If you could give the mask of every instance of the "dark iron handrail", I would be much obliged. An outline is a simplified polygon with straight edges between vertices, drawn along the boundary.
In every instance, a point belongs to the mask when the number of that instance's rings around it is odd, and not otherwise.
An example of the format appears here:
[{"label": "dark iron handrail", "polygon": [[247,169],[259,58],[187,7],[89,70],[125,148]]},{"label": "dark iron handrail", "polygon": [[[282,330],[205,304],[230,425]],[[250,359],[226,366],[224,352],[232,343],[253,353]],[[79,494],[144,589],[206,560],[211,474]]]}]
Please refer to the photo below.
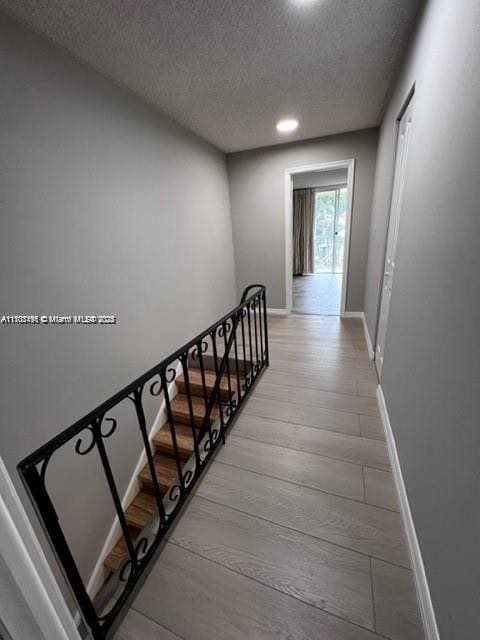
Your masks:
[{"label": "dark iron handrail", "polygon": [[[78,604],[83,620],[95,640],[103,640],[109,636],[124,605],[131,596],[135,587],[181,510],[198,479],[221,443],[258,378],[268,364],[269,355],[268,344],[266,293],[264,285],[251,285],[244,290],[240,304],[193,339],[21,461],[18,465],[19,473],[68,584]],[[102,610],[98,612],[87,591],[45,484],[48,463],[55,453],[76,438],[75,452],[82,456],[97,449],[128,553],[126,559],[110,583],[118,588],[112,597],[102,597]],[[157,512],[136,540],[132,539],[104,441],[114,435],[118,420],[110,415],[113,409],[127,398],[133,403],[152,482]],[[162,396],[171,437],[177,473],[177,481],[165,495],[160,489],[143,406],[143,396],[148,386],[151,396]],[[191,460],[186,463],[179,455],[175,422],[172,414],[170,385],[176,380],[177,366],[181,369],[189,410],[194,449]],[[196,424],[193,411],[190,373],[193,368],[200,370],[206,411],[199,429]],[[209,395],[205,381],[205,361],[209,357],[215,372],[215,382]],[[223,379],[227,381],[228,391],[227,401],[220,393]],[[218,407],[218,420],[212,422],[212,411]],[[82,439],[84,435],[89,435],[90,441],[86,447]],[[224,354],[219,357],[219,342]],[[104,605],[108,600],[110,608]]]}]

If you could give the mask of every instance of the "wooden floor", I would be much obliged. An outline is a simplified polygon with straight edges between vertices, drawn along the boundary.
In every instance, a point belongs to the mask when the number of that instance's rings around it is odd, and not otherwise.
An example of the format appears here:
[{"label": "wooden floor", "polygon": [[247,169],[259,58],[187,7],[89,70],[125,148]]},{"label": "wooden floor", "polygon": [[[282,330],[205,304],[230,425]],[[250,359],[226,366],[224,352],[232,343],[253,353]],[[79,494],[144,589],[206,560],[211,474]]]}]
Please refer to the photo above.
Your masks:
[{"label": "wooden floor", "polygon": [[260,381],[219,454],[201,484],[116,635],[117,640],[157,640],[183,638],[187,640],[379,640],[423,640],[423,635],[405,541],[375,395],[376,379],[373,364],[368,360],[361,322],[330,317],[293,315],[269,320],[271,365]]},{"label": "wooden floor", "polygon": [[293,309],[294,313],[305,314],[330,315],[340,315],[342,281],[343,275],[340,273],[322,273],[317,274],[293,277]]}]

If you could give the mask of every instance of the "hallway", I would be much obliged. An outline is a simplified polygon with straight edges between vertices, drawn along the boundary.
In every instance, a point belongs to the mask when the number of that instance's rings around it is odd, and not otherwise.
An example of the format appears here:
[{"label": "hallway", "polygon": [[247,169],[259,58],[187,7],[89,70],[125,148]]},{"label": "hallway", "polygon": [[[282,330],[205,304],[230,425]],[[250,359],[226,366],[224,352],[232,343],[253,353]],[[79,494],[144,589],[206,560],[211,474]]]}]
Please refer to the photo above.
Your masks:
[{"label": "hallway", "polygon": [[239,640],[272,638],[340,640],[423,640],[412,576],[375,395],[376,375],[366,351],[362,325],[359,320],[293,315],[269,318],[271,366],[263,376],[201,484],[118,631],[117,640],[185,639],[190,640]]},{"label": "hallway", "polygon": [[298,314],[327,315],[340,315],[341,296],[342,278],[343,274],[339,273],[317,273],[312,275],[298,276],[293,276],[293,312]]}]

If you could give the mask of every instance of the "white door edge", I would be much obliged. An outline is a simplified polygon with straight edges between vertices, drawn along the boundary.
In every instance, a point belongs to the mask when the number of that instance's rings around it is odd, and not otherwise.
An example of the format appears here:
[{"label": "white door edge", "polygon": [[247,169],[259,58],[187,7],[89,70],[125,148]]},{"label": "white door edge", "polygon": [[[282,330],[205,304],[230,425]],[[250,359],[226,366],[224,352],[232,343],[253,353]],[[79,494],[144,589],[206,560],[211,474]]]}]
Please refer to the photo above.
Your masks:
[{"label": "white door edge", "polygon": [[413,92],[409,97],[398,121],[398,134],[395,152],[395,165],[391,200],[384,261],[382,266],[381,289],[379,301],[378,322],[375,346],[375,364],[380,380],[382,374],[390,308],[396,263],[396,251],[400,219],[402,211],[405,180],[411,129],[413,102]]},{"label": "white door edge", "polygon": [[[32,614],[46,640],[80,640],[79,633],[50,567],[47,561],[6,468],[0,456],[0,552]],[[8,629],[8,622],[3,620]]]}]

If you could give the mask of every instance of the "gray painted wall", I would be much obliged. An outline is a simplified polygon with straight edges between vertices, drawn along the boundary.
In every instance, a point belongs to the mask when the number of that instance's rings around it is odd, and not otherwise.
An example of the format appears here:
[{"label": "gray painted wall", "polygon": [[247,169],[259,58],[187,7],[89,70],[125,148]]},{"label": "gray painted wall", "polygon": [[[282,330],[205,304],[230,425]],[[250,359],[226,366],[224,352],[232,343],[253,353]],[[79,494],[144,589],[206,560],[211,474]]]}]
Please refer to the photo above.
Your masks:
[{"label": "gray painted wall", "polygon": [[293,188],[296,189],[305,188],[328,187],[336,185],[343,185],[347,183],[348,173],[347,169],[340,169],[336,170],[312,171],[293,175]]},{"label": "gray painted wall", "polygon": [[[116,314],[117,326],[1,326],[1,454],[18,487],[16,464],[20,459],[99,404],[234,306],[237,302],[225,156],[159,114],[137,98],[32,33],[1,16],[0,21],[0,138],[0,188],[1,200],[0,267],[1,314]],[[80,458],[71,446],[69,451],[52,460],[47,480],[59,503],[59,512],[85,576],[89,574],[112,520],[113,512],[105,507],[107,495],[97,490],[101,473],[96,454]],[[140,452],[139,433],[130,409],[125,408],[116,434],[108,442],[122,489]]]},{"label": "gray painted wall", "polygon": [[442,640],[469,640],[480,636],[479,580],[480,572],[479,534],[480,528],[480,425],[479,408],[480,386],[480,250],[480,179],[480,48],[479,44],[480,10],[479,0],[433,0],[428,3],[410,57],[387,110],[381,131],[372,220],[366,299],[367,320],[373,336],[390,198],[396,131],[395,119],[413,81],[416,85],[411,144],[407,169],[404,205],[400,223],[396,271],[386,345],[382,383],[438,623]]},{"label": "gray painted wall", "polygon": [[377,139],[377,129],[369,129],[360,131],[318,139],[233,154],[228,156],[230,191],[237,283],[239,290],[248,282],[261,282],[267,285],[268,305],[273,308],[286,308],[285,273],[285,169],[294,167],[355,158],[356,162],[349,273],[347,288],[347,311],[363,310],[364,290],[372,194],[375,166]]}]

